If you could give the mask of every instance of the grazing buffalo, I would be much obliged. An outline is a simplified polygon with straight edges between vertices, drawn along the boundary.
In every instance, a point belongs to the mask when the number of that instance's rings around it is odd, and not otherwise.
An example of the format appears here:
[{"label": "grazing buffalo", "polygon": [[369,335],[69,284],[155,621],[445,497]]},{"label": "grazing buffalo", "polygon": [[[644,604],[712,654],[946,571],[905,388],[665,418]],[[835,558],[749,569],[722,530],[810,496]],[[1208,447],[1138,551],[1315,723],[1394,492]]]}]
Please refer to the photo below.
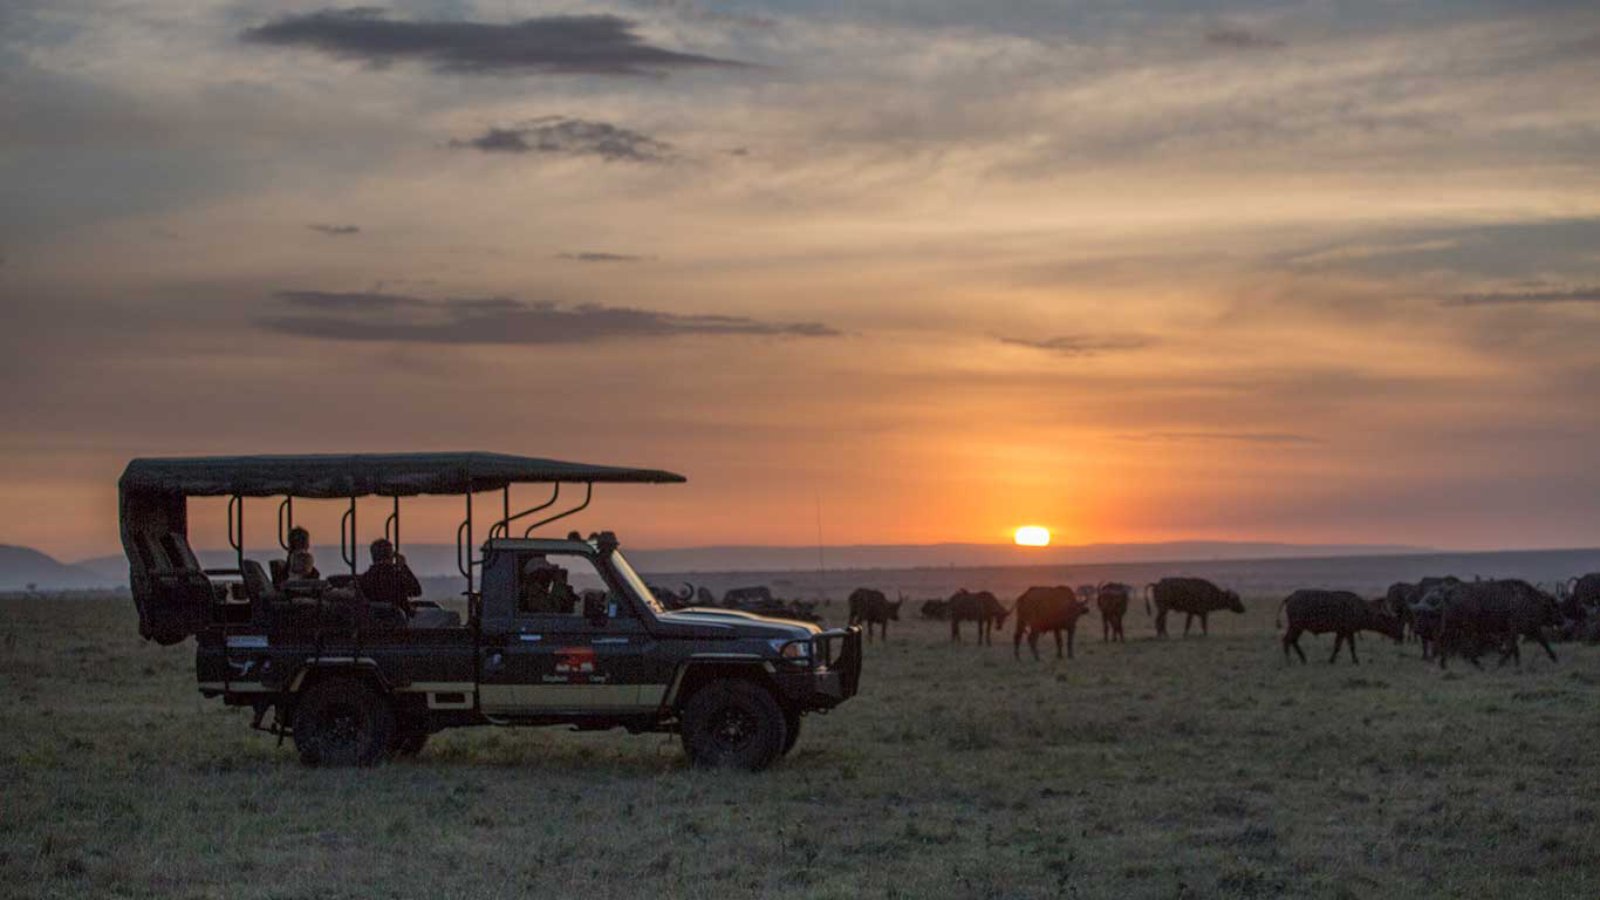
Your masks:
[{"label": "grazing buffalo", "polygon": [[1062,658],[1062,632],[1066,631],[1066,657],[1072,658],[1075,633],[1078,619],[1088,612],[1089,605],[1077,595],[1073,588],[1067,586],[1037,587],[1028,588],[1019,598],[1013,608],[1016,618],[1013,642],[1014,656],[1020,659],[1020,646],[1025,633],[1034,658],[1039,659],[1037,644],[1040,633],[1048,631],[1054,633],[1058,659]]},{"label": "grazing buffalo", "polygon": [[949,603],[946,599],[935,598],[924,601],[920,609],[920,614],[923,619],[943,621],[949,617]]},{"label": "grazing buffalo", "polygon": [[1365,630],[1384,634],[1399,642],[1405,637],[1401,620],[1388,611],[1386,602],[1371,604],[1352,592],[1301,589],[1287,595],[1279,609],[1287,615],[1287,629],[1282,641],[1285,660],[1289,661],[1291,648],[1305,664],[1306,657],[1298,642],[1302,633],[1322,634],[1332,631],[1336,636],[1330,663],[1336,662],[1341,646],[1347,642],[1352,663],[1358,663],[1356,652],[1356,633]]},{"label": "grazing buffalo", "polygon": [[1184,636],[1188,634],[1193,621],[1197,616],[1201,622],[1203,634],[1208,634],[1207,616],[1221,609],[1243,614],[1244,608],[1237,593],[1231,590],[1223,590],[1204,578],[1168,577],[1146,587],[1146,615],[1151,613],[1150,601],[1153,595],[1155,607],[1155,622],[1158,636],[1167,636],[1166,619],[1170,610],[1186,614]]},{"label": "grazing buffalo", "polygon": [[904,600],[890,603],[881,591],[865,588],[857,588],[848,597],[849,625],[865,624],[868,639],[870,643],[873,625],[879,626],[880,638],[887,641],[887,622],[891,620],[898,621],[900,608]]},{"label": "grazing buffalo", "polygon": [[1440,667],[1445,668],[1450,655],[1461,655],[1481,669],[1478,657],[1489,648],[1500,650],[1502,664],[1510,657],[1520,666],[1519,636],[1537,641],[1554,662],[1557,658],[1544,633],[1545,627],[1558,627],[1561,623],[1560,610],[1555,598],[1520,580],[1492,580],[1458,583],[1444,589],[1439,631],[1436,646]]},{"label": "grazing buffalo", "polygon": [[1563,620],[1561,636],[1566,639],[1586,639],[1594,632],[1594,622],[1600,615],[1600,572],[1567,580],[1557,586],[1557,597]]},{"label": "grazing buffalo", "polygon": [[1568,596],[1574,601],[1592,611],[1600,606],[1600,573],[1590,573],[1571,580],[1571,585]]},{"label": "grazing buffalo", "polygon": [[1096,593],[1096,602],[1102,618],[1103,634],[1103,641],[1109,642],[1113,640],[1125,642],[1123,621],[1130,602],[1132,589],[1130,585],[1118,582],[1107,582],[1098,586]]},{"label": "grazing buffalo", "polygon": [[946,603],[951,626],[951,641],[960,642],[960,624],[965,621],[976,621],[978,629],[978,643],[983,644],[992,644],[992,630],[1002,627],[1010,611],[1003,607],[995,596],[989,591],[970,592],[963,588],[955,592]]},{"label": "grazing buffalo", "polygon": [[757,586],[733,588],[726,591],[722,599],[722,607],[730,609],[743,609],[764,608],[773,606],[775,601],[771,591],[767,586]]}]

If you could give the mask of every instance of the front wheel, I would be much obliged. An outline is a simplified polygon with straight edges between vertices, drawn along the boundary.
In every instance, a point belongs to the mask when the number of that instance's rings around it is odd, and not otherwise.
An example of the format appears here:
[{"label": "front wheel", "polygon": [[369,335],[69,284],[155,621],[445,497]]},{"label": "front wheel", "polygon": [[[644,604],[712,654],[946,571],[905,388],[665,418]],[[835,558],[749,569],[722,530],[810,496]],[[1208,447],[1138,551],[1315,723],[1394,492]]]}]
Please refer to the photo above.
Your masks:
[{"label": "front wheel", "polygon": [[786,738],[780,754],[786,756],[792,751],[798,740],[800,734],[802,717],[800,713],[785,710]]},{"label": "front wheel", "polygon": [[382,761],[391,745],[395,728],[394,711],[388,699],[370,686],[358,680],[339,677],[320,681],[307,689],[298,702],[293,721],[293,739],[303,763],[314,766],[372,766]]},{"label": "front wheel", "polygon": [[684,707],[682,715],[682,741],[691,763],[697,767],[734,768],[757,771],[767,768],[790,746],[784,712],[770,691],[749,681],[731,679],[711,682],[695,693]]}]

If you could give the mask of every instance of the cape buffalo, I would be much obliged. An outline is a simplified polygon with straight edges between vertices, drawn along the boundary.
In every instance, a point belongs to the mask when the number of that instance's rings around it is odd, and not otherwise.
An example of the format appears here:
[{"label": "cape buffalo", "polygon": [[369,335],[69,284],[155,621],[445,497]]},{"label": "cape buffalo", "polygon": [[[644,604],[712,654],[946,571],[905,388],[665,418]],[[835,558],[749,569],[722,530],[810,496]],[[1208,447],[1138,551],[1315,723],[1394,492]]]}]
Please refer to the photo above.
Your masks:
[{"label": "cape buffalo", "polygon": [[899,610],[904,601],[900,600],[891,604],[881,591],[865,588],[857,588],[848,597],[849,625],[866,624],[867,640],[870,642],[874,623],[879,626],[880,638],[887,641],[887,622],[891,620],[899,621]]},{"label": "cape buffalo", "polygon": [[1295,590],[1283,600],[1279,610],[1287,615],[1287,629],[1282,641],[1285,660],[1289,661],[1291,647],[1305,664],[1306,657],[1298,642],[1302,633],[1322,634],[1331,631],[1337,635],[1329,663],[1336,662],[1342,644],[1348,643],[1352,663],[1358,663],[1356,652],[1356,632],[1364,630],[1373,631],[1387,635],[1399,643],[1404,635],[1400,619],[1388,612],[1386,603],[1371,604],[1351,591]]},{"label": "cape buffalo", "polygon": [[1208,634],[1208,614],[1224,609],[1243,614],[1244,608],[1237,593],[1219,588],[1209,581],[1197,578],[1169,577],[1147,586],[1145,599],[1147,615],[1151,612],[1150,602],[1153,595],[1156,610],[1155,621],[1158,636],[1167,636],[1166,621],[1169,610],[1186,614],[1184,636],[1188,634],[1194,618],[1199,616],[1203,634]]},{"label": "cape buffalo", "polygon": [[919,612],[923,619],[932,620],[944,620],[948,618],[949,613],[947,600],[938,598],[924,600]]},{"label": "cape buffalo", "polygon": [[953,594],[946,605],[951,625],[951,641],[960,642],[960,624],[965,621],[976,621],[978,628],[978,640],[980,644],[992,644],[992,630],[1002,627],[1010,611],[1003,607],[995,596],[989,591],[970,592],[963,588]]},{"label": "cape buffalo", "polygon": [[1490,647],[1500,649],[1502,665],[1508,657],[1520,665],[1519,636],[1538,641],[1553,662],[1558,659],[1542,631],[1546,627],[1560,626],[1561,616],[1555,598],[1520,580],[1493,580],[1459,583],[1445,589],[1437,645],[1437,654],[1441,668],[1445,668],[1449,655],[1461,655],[1481,669],[1478,657]]},{"label": "cape buffalo", "polygon": [[1037,586],[1028,588],[1019,598],[1013,608],[1016,618],[1013,642],[1014,657],[1020,659],[1020,645],[1025,633],[1034,658],[1039,659],[1037,645],[1039,634],[1046,631],[1054,632],[1058,659],[1062,658],[1062,630],[1066,632],[1066,658],[1072,658],[1077,619],[1088,612],[1089,605],[1079,598],[1075,590],[1069,586],[1041,587]]},{"label": "cape buffalo", "polygon": [[1103,640],[1107,642],[1113,640],[1125,642],[1123,621],[1131,598],[1132,586],[1119,582],[1107,582],[1098,586],[1096,594],[1096,602],[1102,618]]},{"label": "cape buffalo", "polygon": [[723,596],[721,607],[731,609],[747,609],[768,608],[773,606],[775,601],[770,589],[765,585],[759,586],[733,588],[726,591]]}]

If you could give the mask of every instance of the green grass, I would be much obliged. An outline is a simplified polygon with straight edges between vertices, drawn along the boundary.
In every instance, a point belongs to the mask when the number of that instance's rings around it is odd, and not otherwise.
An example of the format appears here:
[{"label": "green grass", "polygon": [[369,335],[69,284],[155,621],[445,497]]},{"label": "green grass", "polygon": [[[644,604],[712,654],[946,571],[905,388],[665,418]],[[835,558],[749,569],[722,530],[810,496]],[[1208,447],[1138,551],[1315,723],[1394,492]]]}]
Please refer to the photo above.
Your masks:
[{"label": "green grass", "polygon": [[290,749],[247,729],[248,714],[200,699],[193,686],[192,649],[140,643],[129,604],[101,599],[0,602],[0,894],[23,897],[89,896],[270,898],[551,896],[1018,897],[1091,896],[1600,896],[1600,648],[1561,646],[1559,665],[1528,652],[1522,669],[1441,672],[1382,639],[1362,639],[1363,666],[1325,664],[1331,639],[1304,638],[1311,666],[1283,666],[1269,602],[1256,598],[1247,617],[1221,615],[1208,638],[1153,640],[1143,612],[1130,616],[1130,644],[1101,646],[1096,617],[1075,661],[1012,662],[1009,645],[949,647],[941,625],[897,622],[889,644],[870,646],[862,694],[830,716],[810,717],[795,754],[763,775],[689,771],[675,738],[476,728],[437,736],[419,758],[366,772],[304,770]]}]

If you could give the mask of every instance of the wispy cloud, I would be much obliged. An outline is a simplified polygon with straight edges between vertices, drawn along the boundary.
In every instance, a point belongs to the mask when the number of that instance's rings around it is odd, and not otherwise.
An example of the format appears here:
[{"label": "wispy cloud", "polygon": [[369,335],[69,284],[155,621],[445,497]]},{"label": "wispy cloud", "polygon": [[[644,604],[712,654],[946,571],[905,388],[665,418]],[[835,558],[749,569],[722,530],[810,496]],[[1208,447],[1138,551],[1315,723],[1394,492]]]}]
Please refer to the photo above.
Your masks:
[{"label": "wispy cloud", "polygon": [[1042,339],[1033,339],[1013,337],[999,337],[1001,343],[1046,351],[1069,357],[1081,357],[1113,352],[1142,349],[1154,343],[1151,338],[1138,335],[1097,335],[1078,333]]},{"label": "wispy cloud", "polygon": [[1297,433],[1277,432],[1224,432],[1202,431],[1177,431],[1173,432],[1152,432],[1122,435],[1124,439],[1138,441],[1191,442],[1207,441],[1275,445],[1310,445],[1324,443],[1321,439]]},{"label": "wispy cloud", "polygon": [[336,236],[352,235],[360,232],[360,228],[355,225],[314,224],[306,226],[311,230],[327,235]]},{"label": "wispy cloud", "polygon": [[1568,304],[1600,303],[1600,286],[1587,286],[1564,290],[1547,290],[1506,292],[1469,293],[1446,299],[1443,304],[1451,306]]},{"label": "wispy cloud", "polygon": [[1217,27],[1206,32],[1205,39],[1208,44],[1234,50],[1254,51],[1280,49],[1286,46],[1285,41],[1254,31],[1239,27]]},{"label": "wispy cloud", "polygon": [[624,161],[644,163],[662,163],[672,159],[672,145],[644,134],[608,123],[560,116],[538,118],[513,127],[491,127],[476,138],[450,141],[453,147],[474,149],[486,153],[539,154],[598,157],[607,161]]},{"label": "wispy cloud", "polygon": [[743,63],[665,49],[647,44],[636,34],[634,21],[611,15],[556,15],[500,24],[461,21],[388,19],[382,9],[358,8],[286,16],[242,32],[241,39],[254,44],[313,49],[338,58],[357,60],[381,67],[403,59],[429,63],[442,72],[481,74],[555,73],[624,76],[660,75],[672,69],[744,67]]},{"label": "wispy cloud", "polygon": [[683,315],[643,309],[586,304],[570,306],[497,297],[438,300],[374,292],[331,292],[288,289],[274,295],[286,311],[260,318],[259,324],[274,331],[306,337],[351,341],[391,341],[448,344],[511,344],[544,345],[583,344],[619,339],[754,335],[761,336],[830,337],[840,332],[821,323],[776,323],[738,316],[712,315]]},{"label": "wispy cloud", "polygon": [[573,252],[557,254],[557,258],[572,261],[592,263],[625,263],[643,261],[651,258],[645,256],[604,252],[585,251],[587,252]]}]

